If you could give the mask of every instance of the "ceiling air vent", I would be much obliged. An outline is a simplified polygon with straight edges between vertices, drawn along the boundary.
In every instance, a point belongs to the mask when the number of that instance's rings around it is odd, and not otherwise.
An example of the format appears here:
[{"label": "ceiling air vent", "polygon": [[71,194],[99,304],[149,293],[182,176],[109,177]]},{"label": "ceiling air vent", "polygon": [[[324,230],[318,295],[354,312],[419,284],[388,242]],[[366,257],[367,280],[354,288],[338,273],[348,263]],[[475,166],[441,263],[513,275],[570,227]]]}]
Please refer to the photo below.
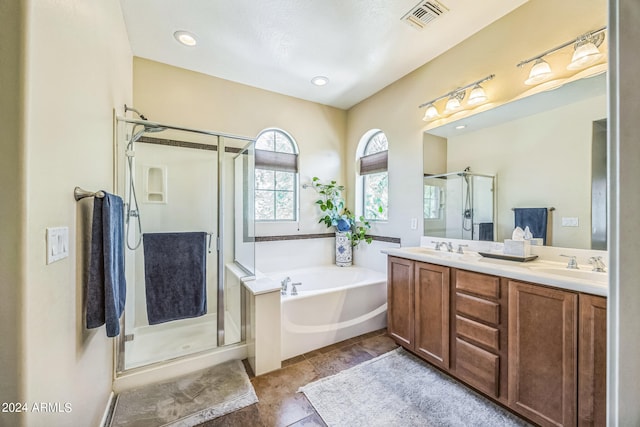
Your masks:
[{"label": "ceiling air vent", "polygon": [[437,1],[433,0],[428,1],[422,1],[404,15],[401,19],[415,28],[422,29],[430,22],[449,11],[446,7]]}]

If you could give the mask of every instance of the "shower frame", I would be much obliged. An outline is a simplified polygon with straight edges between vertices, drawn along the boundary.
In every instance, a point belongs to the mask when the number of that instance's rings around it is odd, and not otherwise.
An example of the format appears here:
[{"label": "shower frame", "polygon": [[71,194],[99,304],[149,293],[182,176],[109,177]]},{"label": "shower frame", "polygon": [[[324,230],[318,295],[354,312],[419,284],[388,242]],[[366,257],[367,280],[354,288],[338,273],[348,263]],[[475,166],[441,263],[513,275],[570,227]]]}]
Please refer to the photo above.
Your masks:
[{"label": "shower frame", "polygon": [[[496,198],[497,190],[497,175],[491,175],[478,173],[467,170],[462,170],[464,171],[459,171],[433,175],[427,174],[423,174],[423,186],[425,179],[447,179],[452,178],[457,176],[462,178],[465,174],[473,177],[477,177],[488,178],[492,180],[493,204],[492,208],[493,210],[493,229],[494,241],[496,240],[497,214],[498,216],[497,205],[497,196]],[[422,230],[424,235],[428,235],[426,230]],[[473,229],[473,223],[472,225],[472,231]],[[473,231],[472,234],[473,237]]]},{"label": "shower frame", "polygon": [[[225,180],[223,176],[224,170],[224,155],[217,155],[217,236],[215,240],[217,256],[217,300],[216,319],[217,323],[216,348],[223,347],[225,339],[224,324],[225,324],[224,299],[225,271],[223,252],[224,246],[224,204],[225,190],[221,183]],[[118,122],[134,125],[141,125],[147,127],[188,132],[215,137],[218,153],[225,153],[224,138],[248,142],[248,144],[255,143],[255,138],[213,131],[166,124],[147,120],[133,119],[115,115],[114,127],[114,136],[118,134]],[[161,366],[177,359],[187,359],[201,353],[206,353],[212,350],[207,350],[132,368],[125,369],[125,360],[124,356],[126,337],[123,333],[116,337],[114,373],[115,377],[125,374],[143,371],[149,368]],[[114,147],[114,188],[118,188],[117,184],[120,170],[118,146],[116,137]],[[125,332],[125,312],[120,319],[121,330]],[[251,273],[243,265],[237,265],[244,271],[248,273],[247,278],[251,278]],[[241,342],[245,340],[244,333],[244,327],[241,326]],[[241,307],[245,305],[242,300]]]}]

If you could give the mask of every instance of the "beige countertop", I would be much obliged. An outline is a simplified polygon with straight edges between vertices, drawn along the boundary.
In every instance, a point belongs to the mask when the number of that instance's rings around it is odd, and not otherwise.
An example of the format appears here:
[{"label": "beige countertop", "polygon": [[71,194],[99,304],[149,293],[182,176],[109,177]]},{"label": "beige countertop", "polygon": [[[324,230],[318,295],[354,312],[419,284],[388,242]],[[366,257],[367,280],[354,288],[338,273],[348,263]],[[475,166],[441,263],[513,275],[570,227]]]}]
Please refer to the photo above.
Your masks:
[{"label": "beige countertop", "polygon": [[607,297],[608,291],[608,272],[593,272],[591,265],[579,264],[579,270],[566,269],[567,263],[544,260],[536,260],[525,262],[521,262],[484,257],[475,252],[469,252],[462,254],[439,251],[425,247],[404,247],[400,248],[389,248],[382,251],[388,255],[482,273],[493,275],[575,291]]}]

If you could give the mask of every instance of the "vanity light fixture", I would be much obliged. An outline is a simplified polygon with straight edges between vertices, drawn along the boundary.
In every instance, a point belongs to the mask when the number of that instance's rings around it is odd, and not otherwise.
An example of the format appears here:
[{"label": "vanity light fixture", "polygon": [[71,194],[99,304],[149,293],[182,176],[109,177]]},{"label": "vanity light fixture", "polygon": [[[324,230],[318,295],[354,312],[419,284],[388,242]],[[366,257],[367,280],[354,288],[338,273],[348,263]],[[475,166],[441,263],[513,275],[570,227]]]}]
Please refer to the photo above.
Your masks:
[{"label": "vanity light fixture", "polygon": [[435,105],[436,102],[448,97],[448,99],[445,105],[444,113],[449,114],[462,108],[462,102],[466,95],[466,89],[473,88],[470,93],[468,101],[468,105],[476,105],[487,101],[488,98],[481,84],[494,78],[494,74],[491,75],[464,86],[456,89],[446,94],[436,98],[428,102],[421,104],[418,108],[427,107],[423,120],[426,121],[430,121],[440,116],[437,108]]},{"label": "vanity light fixture", "polygon": [[586,67],[596,62],[601,59],[603,55],[598,48],[602,43],[604,39],[604,32],[607,26],[591,31],[581,35],[574,39],[546,51],[540,54],[523,61],[517,64],[518,68],[535,61],[525,82],[526,85],[535,85],[547,80],[553,75],[550,66],[543,58],[548,55],[573,44],[574,46],[574,51],[571,63],[566,68],[570,70],[578,70]]},{"label": "vanity light fixture", "polygon": [[478,84],[476,84],[471,91],[469,95],[468,104],[473,105],[475,105],[480,104],[484,102],[488,99],[486,94],[483,88]]},{"label": "vanity light fixture", "polygon": [[196,46],[197,42],[196,38],[194,34],[186,31],[175,31],[174,34],[174,38],[179,42],[184,45],[189,47],[193,47]]},{"label": "vanity light fixture", "polygon": [[429,104],[425,112],[424,120],[430,120],[439,117],[439,114],[437,109],[433,104]]},{"label": "vanity light fixture", "polygon": [[462,90],[450,95],[445,105],[444,113],[451,113],[461,108],[461,101],[465,98],[466,91]]},{"label": "vanity light fixture", "polygon": [[535,85],[551,78],[553,74],[551,70],[550,66],[543,58],[538,58],[534,64],[531,69],[528,77],[525,81],[525,85]]}]

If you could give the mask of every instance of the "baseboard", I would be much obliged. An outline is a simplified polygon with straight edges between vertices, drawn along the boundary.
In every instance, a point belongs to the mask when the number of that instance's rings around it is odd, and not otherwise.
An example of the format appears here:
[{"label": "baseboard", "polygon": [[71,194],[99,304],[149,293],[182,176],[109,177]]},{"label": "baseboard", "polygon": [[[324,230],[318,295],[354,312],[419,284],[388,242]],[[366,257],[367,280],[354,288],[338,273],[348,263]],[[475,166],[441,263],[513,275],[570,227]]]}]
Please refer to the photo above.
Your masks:
[{"label": "baseboard", "polygon": [[109,396],[105,410],[100,423],[99,425],[102,427],[109,427],[111,420],[115,403],[115,393],[112,391]]}]

